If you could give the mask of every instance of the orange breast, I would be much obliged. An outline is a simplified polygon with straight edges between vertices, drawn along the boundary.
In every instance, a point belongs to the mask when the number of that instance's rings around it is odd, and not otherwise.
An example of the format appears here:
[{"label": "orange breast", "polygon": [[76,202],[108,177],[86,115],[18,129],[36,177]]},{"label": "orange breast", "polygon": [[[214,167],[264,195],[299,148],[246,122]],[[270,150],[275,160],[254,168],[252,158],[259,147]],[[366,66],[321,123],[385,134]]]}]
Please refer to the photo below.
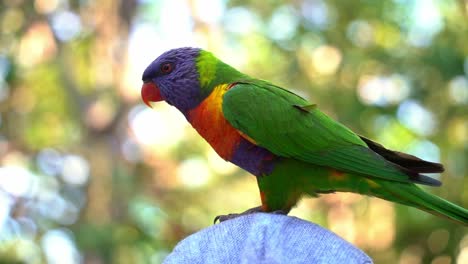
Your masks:
[{"label": "orange breast", "polygon": [[224,117],[222,111],[222,98],[225,92],[230,88],[226,83],[215,87],[211,94],[197,107],[188,113],[188,117],[189,121],[198,132],[214,149],[223,159],[230,160],[235,150],[242,138],[239,132],[233,127],[232,127]]}]

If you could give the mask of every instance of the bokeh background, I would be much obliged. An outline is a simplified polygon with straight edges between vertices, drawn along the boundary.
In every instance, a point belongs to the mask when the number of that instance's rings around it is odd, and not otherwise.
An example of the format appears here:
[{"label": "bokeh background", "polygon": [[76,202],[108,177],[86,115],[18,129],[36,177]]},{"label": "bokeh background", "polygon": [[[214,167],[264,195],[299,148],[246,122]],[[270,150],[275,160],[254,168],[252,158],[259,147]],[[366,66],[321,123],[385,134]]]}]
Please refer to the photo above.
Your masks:
[{"label": "bokeh background", "polygon": [[[468,208],[468,0],[384,0],[380,1],[300,0],[281,1],[223,0],[118,1],[62,0],[0,0],[0,263],[159,263],[180,239],[212,224],[215,215],[241,211],[260,204],[255,178],[224,161],[195,133],[179,112],[162,102],[151,109],[141,103],[139,94],[143,69],[166,49],[184,46],[196,46],[210,50],[225,61],[250,75],[270,80],[302,95],[318,105],[325,112],[359,133],[381,142],[388,147],[411,153],[446,165],[446,173],[434,176],[444,182],[441,188],[426,188],[431,192]],[[304,199],[291,214],[312,221],[330,229],[368,253],[378,263],[468,263],[468,233],[466,228],[418,210],[352,194],[329,194],[317,199]]]}]

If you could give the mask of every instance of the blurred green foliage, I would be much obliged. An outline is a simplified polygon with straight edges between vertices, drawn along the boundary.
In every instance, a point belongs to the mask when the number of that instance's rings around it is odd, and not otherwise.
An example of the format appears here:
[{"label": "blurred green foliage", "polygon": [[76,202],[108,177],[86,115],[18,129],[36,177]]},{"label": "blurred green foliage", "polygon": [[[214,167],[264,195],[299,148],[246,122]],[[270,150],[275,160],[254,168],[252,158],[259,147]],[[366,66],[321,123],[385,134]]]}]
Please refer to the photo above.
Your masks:
[{"label": "blurred green foliage", "polygon": [[[167,49],[183,46],[199,46],[214,52],[217,56],[248,74],[275,82],[308,98],[327,113],[359,133],[377,140],[386,146],[446,164],[446,172],[439,176],[444,186],[427,190],[468,208],[468,118],[468,0],[412,0],[352,1],[324,0],[269,1],[237,0],[115,1],[35,0],[2,0],[0,7],[0,263],[159,263],[178,241],[190,234],[210,225],[215,215],[242,211],[260,203],[254,178],[220,159],[175,110],[161,103],[152,110],[143,106],[139,97],[142,70],[157,56]],[[378,263],[468,263],[468,238],[466,228],[411,208],[350,194],[330,194],[318,199],[303,199],[292,214],[325,226],[365,251]]]}]

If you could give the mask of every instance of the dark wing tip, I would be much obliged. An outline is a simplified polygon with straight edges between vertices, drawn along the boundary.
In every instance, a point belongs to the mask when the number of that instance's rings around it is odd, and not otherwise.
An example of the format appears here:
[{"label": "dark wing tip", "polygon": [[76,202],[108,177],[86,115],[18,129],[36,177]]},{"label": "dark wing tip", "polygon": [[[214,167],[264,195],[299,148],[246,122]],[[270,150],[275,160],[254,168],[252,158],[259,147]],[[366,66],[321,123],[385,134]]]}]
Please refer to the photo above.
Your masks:
[{"label": "dark wing tip", "polygon": [[386,148],[380,144],[373,141],[362,136],[359,137],[366,143],[369,148],[387,160],[404,168],[410,171],[418,173],[440,173],[444,171],[444,168],[442,164],[423,160],[415,156],[401,152],[397,151],[390,150]]},{"label": "dark wing tip", "polygon": [[445,171],[443,164],[425,161],[424,162],[423,166],[418,166],[415,164],[412,166],[410,166],[411,169],[420,173],[441,173]]},{"label": "dark wing tip", "polygon": [[442,164],[423,160],[415,156],[401,152],[389,150],[380,144],[373,141],[364,137],[360,136],[361,139],[366,143],[369,148],[390,162],[401,171],[408,175],[410,180],[416,183],[421,184],[432,186],[440,186],[443,184],[437,180],[425,175],[421,175],[420,173],[440,173],[444,171],[444,167]]}]

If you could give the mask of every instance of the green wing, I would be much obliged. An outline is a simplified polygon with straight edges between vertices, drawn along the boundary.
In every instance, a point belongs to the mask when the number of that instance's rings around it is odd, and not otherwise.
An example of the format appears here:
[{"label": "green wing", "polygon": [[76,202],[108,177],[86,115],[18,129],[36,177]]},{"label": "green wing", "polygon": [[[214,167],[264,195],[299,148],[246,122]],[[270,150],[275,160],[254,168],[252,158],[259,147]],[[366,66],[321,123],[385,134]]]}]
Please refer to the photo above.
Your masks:
[{"label": "green wing", "polygon": [[304,99],[286,90],[263,81],[253,80],[235,84],[230,90],[224,94],[222,107],[224,116],[231,125],[255,141],[259,145],[282,157],[288,157],[319,165],[335,168],[342,171],[358,173],[400,182],[411,182],[408,175],[403,172],[397,165],[388,161],[367,147],[366,143],[358,136],[346,127],[335,121],[320,111]]}]

